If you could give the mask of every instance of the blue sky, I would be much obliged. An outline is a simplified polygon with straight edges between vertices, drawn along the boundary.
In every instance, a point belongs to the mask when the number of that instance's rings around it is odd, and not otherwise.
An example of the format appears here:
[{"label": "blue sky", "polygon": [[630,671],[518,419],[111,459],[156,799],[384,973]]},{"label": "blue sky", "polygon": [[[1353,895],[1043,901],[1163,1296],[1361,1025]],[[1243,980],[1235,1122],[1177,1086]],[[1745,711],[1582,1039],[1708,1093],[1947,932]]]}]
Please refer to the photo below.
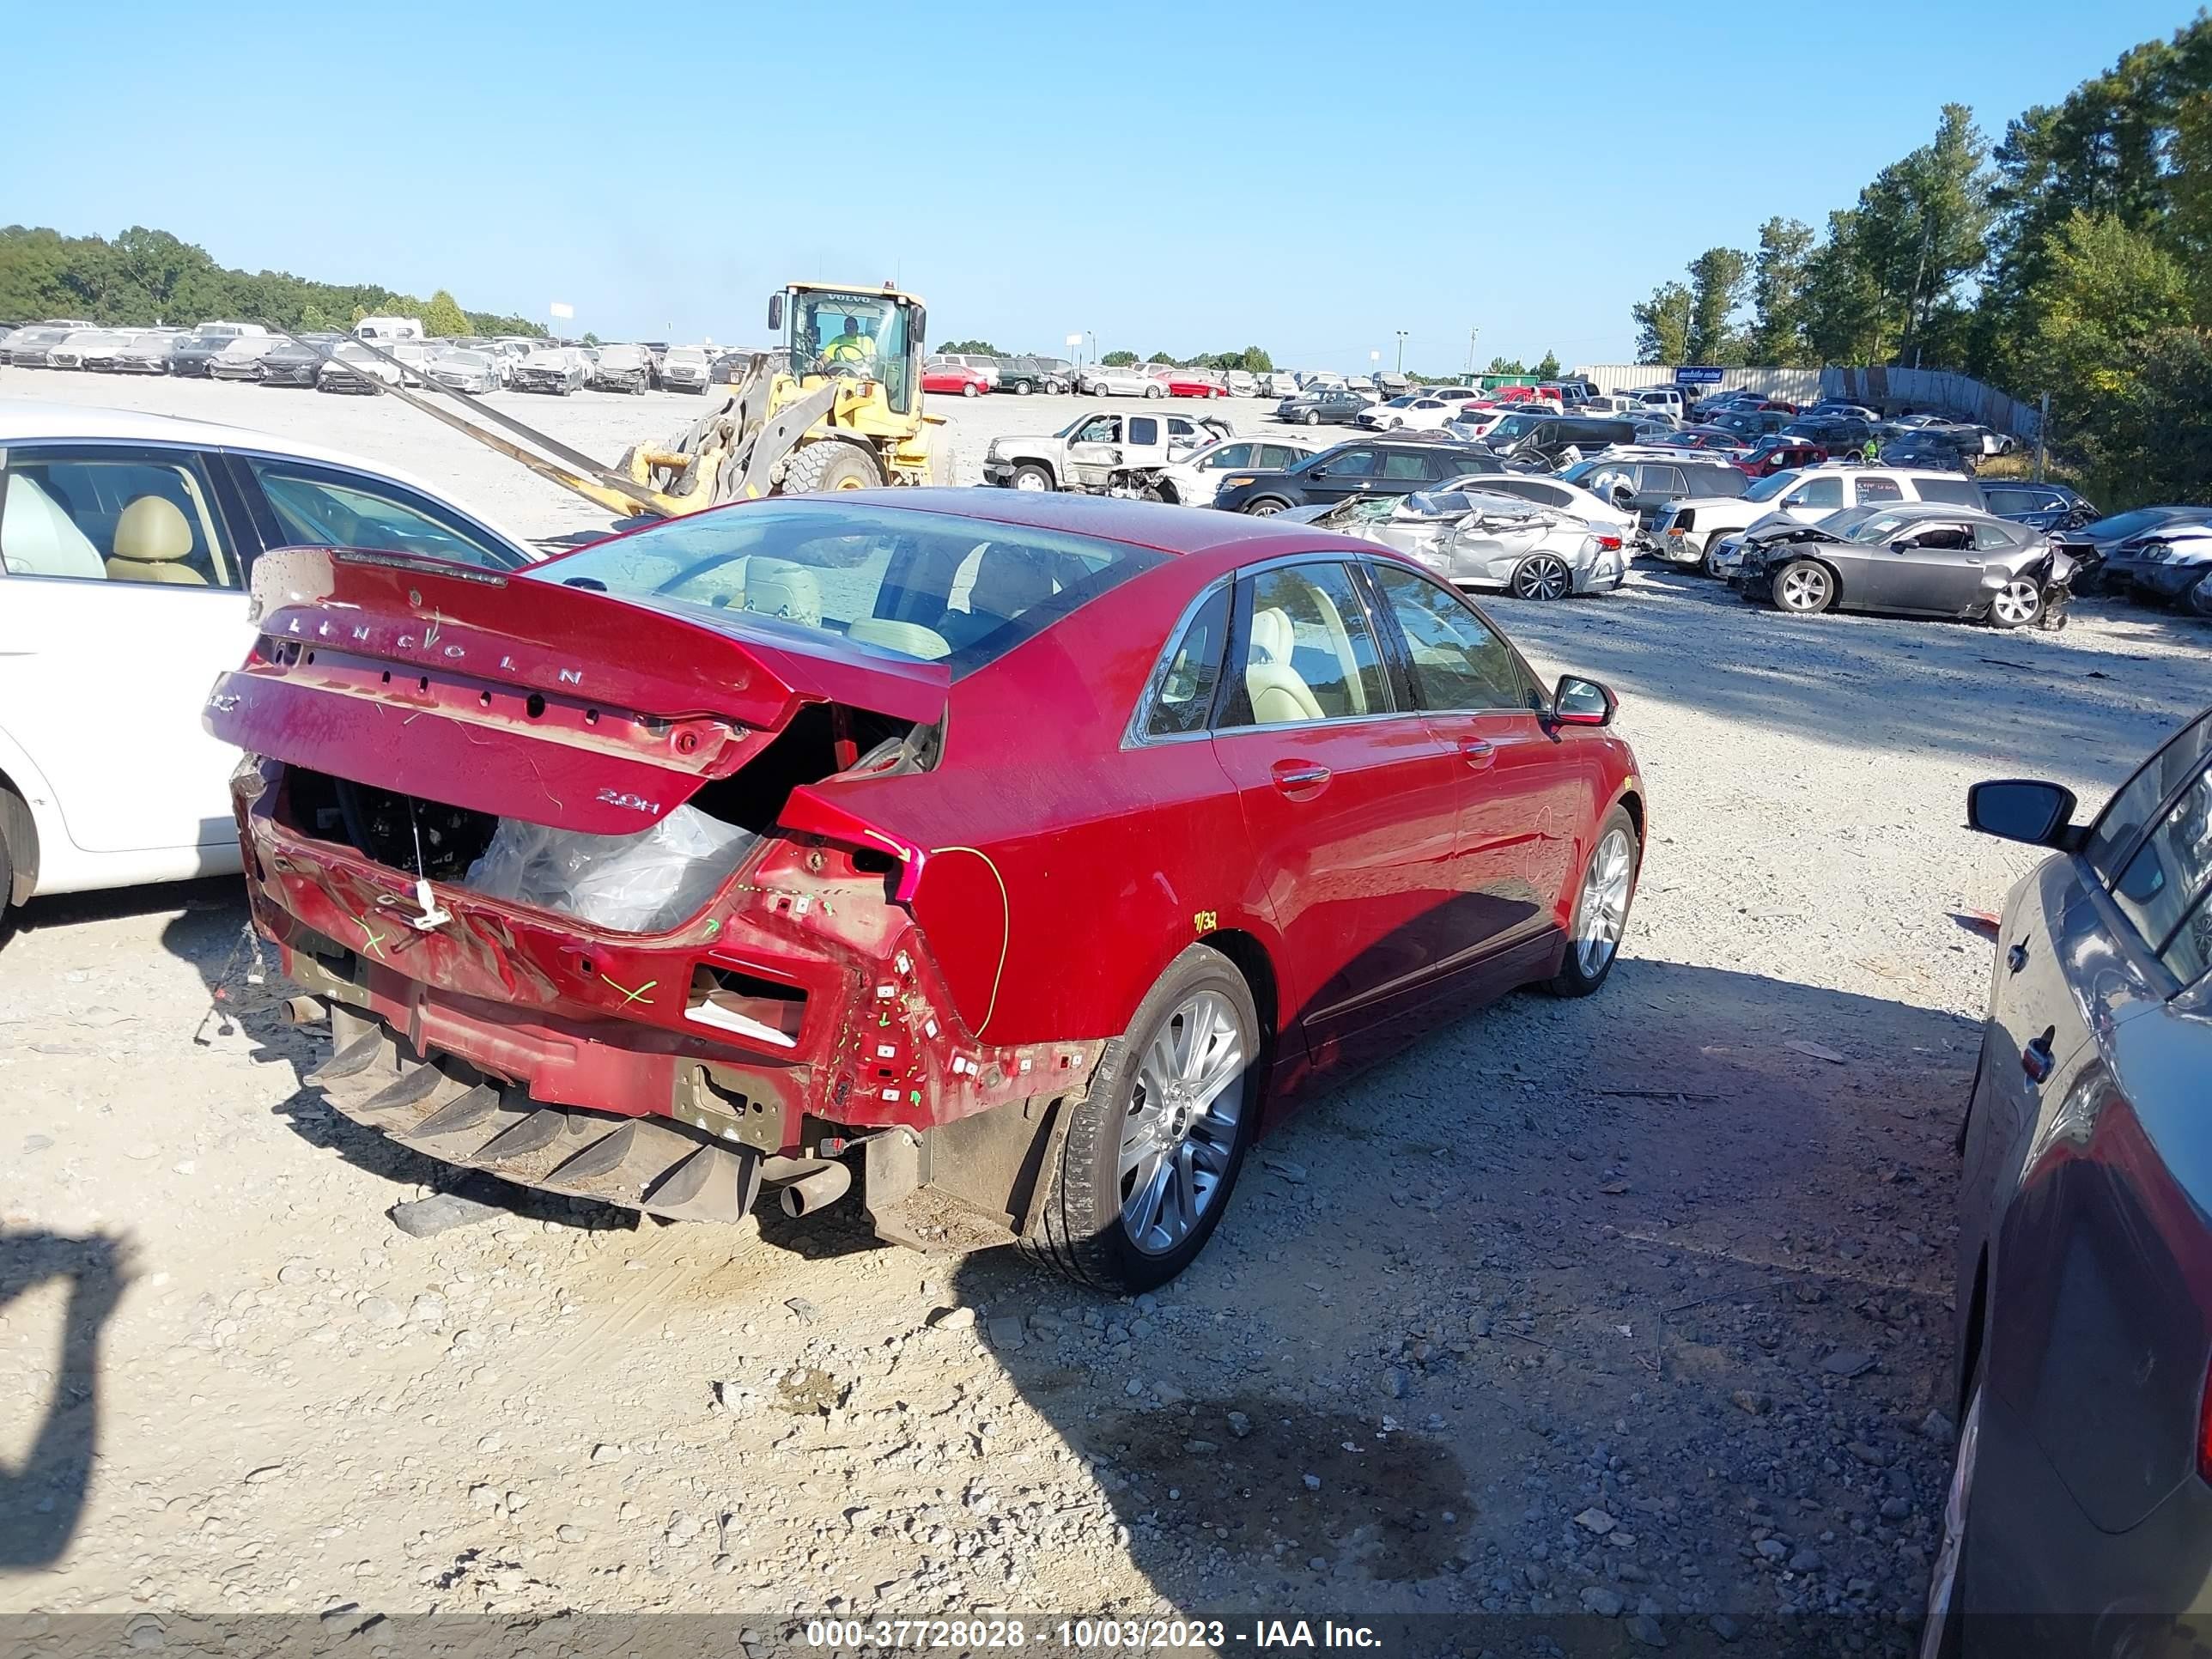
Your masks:
[{"label": "blue sky", "polygon": [[[2191,9],[2131,0],[2014,0],[1999,11],[1946,1],[1717,8],[1692,4],[1183,3],[629,7],[386,4],[369,9],[207,3],[185,26],[173,5],[111,0],[88,36],[82,15],[48,7],[12,19],[0,218],[88,233],[148,223],[201,243],[223,264],[455,293],[469,307],[544,316],[561,299],[601,336],[759,340],[766,293],[791,277],[902,283],[930,302],[932,333],[1058,354],[1068,332],[1095,331],[1098,348],[1186,353],[1260,344],[1296,367],[1364,368],[1370,349],[1431,372],[1461,366],[1475,326],[1478,359],[1556,351],[1569,363],[1625,361],[1633,336],[1626,309],[1707,245],[1753,246],[1757,224],[1778,211],[1819,226],[1881,166],[1925,140],[1945,100],[1968,102],[1993,142],[2021,108],[2056,99],[2130,45],[2178,27]],[[98,59],[92,81],[59,70]]]}]

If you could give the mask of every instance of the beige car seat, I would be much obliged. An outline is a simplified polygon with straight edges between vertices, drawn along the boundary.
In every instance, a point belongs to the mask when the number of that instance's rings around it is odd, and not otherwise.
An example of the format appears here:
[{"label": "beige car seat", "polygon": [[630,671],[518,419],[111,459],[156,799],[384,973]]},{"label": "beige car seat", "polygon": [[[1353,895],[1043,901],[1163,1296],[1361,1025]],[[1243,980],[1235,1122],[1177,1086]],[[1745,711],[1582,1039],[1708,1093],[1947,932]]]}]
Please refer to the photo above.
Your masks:
[{"label": "beige car seat", "polygon": [[818,584],[811,570],[791,562],[761,556],[750,559],[744,579],[743,608],[748,611],[775,617],[808,627],[819,627],[823,618]]},{"label": "beige car seat", "polygon": [[1290,616],[1280,608],[1270,608],[1255,612],[1251,622],[1249,659],[1245,672],[1247,691],[1255,724],[1272,726],[1325,718],[1312,691],[1291,663],[1296,633]]},{"label": "beige car seat", "polygon": [[951,644],[937,631],[923,625],[898,620],[870,617],[855,620],[847,629],[847,637],[858,643],[877,646],[927,660],[935,660],[951,654]]},{"label": "beige car seat", "polygon": [[193,551],[193,533],[185,514],[172,501],[151,494],[137,498],[124,509],[117,520],[111,556],[105,563],[109,580],[206,587],[208,579],[183,562]]}]

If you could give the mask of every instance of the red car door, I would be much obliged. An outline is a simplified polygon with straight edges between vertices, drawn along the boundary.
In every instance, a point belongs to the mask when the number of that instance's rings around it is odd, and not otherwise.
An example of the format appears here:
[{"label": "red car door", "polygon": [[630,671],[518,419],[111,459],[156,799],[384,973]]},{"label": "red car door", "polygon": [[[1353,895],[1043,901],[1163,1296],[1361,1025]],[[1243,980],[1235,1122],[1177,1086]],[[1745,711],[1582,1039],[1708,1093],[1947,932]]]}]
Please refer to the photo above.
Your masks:
[{"label": "red car door", "polygon": [[1424,715],[1402,702],[1362,588],[1346,562],[1318,557],[1261,567],[1237,583],[1227,702],[1214,738],[1216,751],[1237,793],[1253,850],[1254,903],[1273,915],[1282,944],[1285,1037],[1298,1027],[1316,1068],[1369,1058],[1359,1039],[1440,973],[1464,927],[1459,818],[1467,763]]},{"label": "red car door", "polygon": [[1559,739],[1540,717],[1545,699],[1501,635],[1448,586],[1394,562],[1376,560],[1369,566],[1386,625],[1406,657],[1413,699],[1463,763],[1455,920],[1443,964],[1453,981],[1437,994],[1485,1000],[1522,985],[1551,953],[1556,905],[1575,866],[1577,834],[1599,783],[1578,744]]}]

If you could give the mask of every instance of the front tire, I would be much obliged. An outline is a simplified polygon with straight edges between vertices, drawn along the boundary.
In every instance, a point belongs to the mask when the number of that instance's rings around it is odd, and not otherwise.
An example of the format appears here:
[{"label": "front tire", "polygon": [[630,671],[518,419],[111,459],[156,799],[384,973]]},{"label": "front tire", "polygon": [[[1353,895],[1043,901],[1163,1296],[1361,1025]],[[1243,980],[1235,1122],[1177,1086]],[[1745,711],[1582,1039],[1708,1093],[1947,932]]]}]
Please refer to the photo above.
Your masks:
[{"label": "front tire", "polygon": [[876,488],[884,482],[872,456],[850,443],[834,441],[818,441],[801,446],[787,460],[781,493],[790,495]]},{"label": "front tire", "polygon": [[1960,1422],[1942,1516],[1942,1530],[1930,1583],[1920,1650],[1921,1659],[1958,1659],[1963,1650],[1965,1614],[1958,1593],[1965,1558],[1972,1491],[1975,1474],[1984,1392],[1978,1359],[1965,1413]]},{"label": "front tire", "polygon": [[1322,421],[1316,410],[1308,410],[1303,416],[1304,424],[1309,427],[1317,426]]},{"label": "front tire", "polygon": [[2181,598],[2181,606],[2190,615],[2202,618],[2212,618],[2212,572],[2198,580]]},{"label": "front tire", "polygon": [[1779,609],[1795,615],[1809,616],[1826,611],[1835,599],[1835,580],[1826,568],[1810,559],[1797,559],[1786,564],[1771,578],[1774,602]]},{"label": "front tire", "polygon": [[1176,958],[1140,1004],[1126,1035],[1109,1043],[1086,1096],[1073,1109],[1037,1224],[1023,1242],[1026,1251],[1078,1282],[1127,1295],[1150,1290],[1176,1277],[1195,1259],[1220,1219],[1255,1127],[1263,1073],[1260,1023],[1249,987],[1231,961],[1207,945],[1194,945]]},{"label": "front tire", "polygon": [[1640,863],[1640,845],[1633,821],[1625,807],[1615,805],[1601,820],[1583,874],[1569,927],[1568,943],[1560,969],[1543,987],[1554,996],[1571,998],[1591,995],[1603,984],[1617,958],[1635,890]]},{"label": "front tire", "polygon": [[1271,516],[1287,509],[1289,503],[1279,498],[1261,497],[1247,503],[1241,511],[1250,516]]},{"label": "front tire", "polygon": [[2041,617],[2044,604],[2040,588],[2034,581],[2021,577],[2007,583],[1992,599],[1987,619],[1992,629],[2008,630],[2034,623]]},{"label": "front tire", "polygon": [[1036,491],[1052,491],[1055,487],[1051,473],[1043,466],[1034,464],[1025,464],[1017,467],[1013,474],[1011,487],[1018,490]]}]

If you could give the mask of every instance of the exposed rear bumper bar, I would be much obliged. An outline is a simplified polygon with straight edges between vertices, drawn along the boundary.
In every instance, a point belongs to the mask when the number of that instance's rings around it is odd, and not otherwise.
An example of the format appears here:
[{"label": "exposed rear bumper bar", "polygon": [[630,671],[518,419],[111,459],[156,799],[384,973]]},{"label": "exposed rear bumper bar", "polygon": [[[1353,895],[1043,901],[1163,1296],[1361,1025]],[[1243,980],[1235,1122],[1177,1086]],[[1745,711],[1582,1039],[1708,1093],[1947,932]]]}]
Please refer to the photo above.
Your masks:
[{"label": "exposed rear bumper bar", "polygon": [[420,1058],[384,1021],[342,1007],[332,1008],[333,1055],[308,1076],[341,1114],[432,1158],[487,1173],[520,1185],[641,1210],[672,1219],[737,1223],[750,1212],[763,1180],[763,1156],[758,1150],[665,1116],[634,1117],[536,1101],[520,1085],[500,1082],[451,1057]]}]

